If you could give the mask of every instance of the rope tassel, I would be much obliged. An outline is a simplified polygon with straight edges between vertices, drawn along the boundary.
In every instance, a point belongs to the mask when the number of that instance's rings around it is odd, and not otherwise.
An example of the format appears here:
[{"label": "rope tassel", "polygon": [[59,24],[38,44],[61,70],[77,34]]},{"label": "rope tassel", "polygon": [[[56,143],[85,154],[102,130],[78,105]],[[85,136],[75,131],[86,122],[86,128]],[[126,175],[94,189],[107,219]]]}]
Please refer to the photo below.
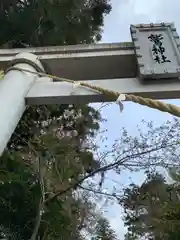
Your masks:
[{"label": "rope tassel", "polygon": [[116,101],[116,102],[119,106],[120,110],[120,112],[122,112],[124,108],[122,101],[125,101],[126,97],[126,95],[124,94],[120,94]]}]

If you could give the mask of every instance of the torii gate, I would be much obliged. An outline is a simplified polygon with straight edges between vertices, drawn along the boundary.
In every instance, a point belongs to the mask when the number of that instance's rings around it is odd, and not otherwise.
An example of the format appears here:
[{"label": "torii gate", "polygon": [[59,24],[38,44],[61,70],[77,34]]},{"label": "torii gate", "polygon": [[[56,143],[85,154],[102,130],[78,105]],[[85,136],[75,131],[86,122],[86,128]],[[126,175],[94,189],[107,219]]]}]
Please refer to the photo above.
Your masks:
[{"label": "torii gate", "polygon": [[[132,94],[153,99],[171,99],[180,98],[180,84],[179,80],[180,74],[180,44],[179,37],[173,24],[162,24],[131,25],[130,30],[131,30],[132,42],[122,43],[84,45],[53,47],[28,48],[24,49],[0,49],[0,69],[6,69],[4,77],[0,84],[0,155],[1,155],[17,125],[25,109],[26,105],[80,103],[108,101],[115,100],[110,98],[107,99],[104,95],[87,88],[77,87],[72,95],[73,84],[65,82],[59,82],[55,81],[50,77],[44,77],[44,73],[48,73],[54,75],[88,83],[92,85],[125,94]],[[23,71],[17,70],[22,68]]]}]

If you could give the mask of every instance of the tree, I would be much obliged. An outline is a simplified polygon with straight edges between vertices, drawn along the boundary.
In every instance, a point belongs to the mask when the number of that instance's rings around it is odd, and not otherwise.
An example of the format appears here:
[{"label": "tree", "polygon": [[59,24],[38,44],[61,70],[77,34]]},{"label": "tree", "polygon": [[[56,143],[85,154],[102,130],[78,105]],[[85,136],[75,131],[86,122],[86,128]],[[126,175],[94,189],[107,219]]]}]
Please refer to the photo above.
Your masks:
[{"label": "tree", "polygon": [[[8,152],[6,151],[1,159],[4,162],[2,183],[0,187],[2,194],[1,208],[4,214],[0,221],[2,231],[2,235],[23,239],[35,239],[39,237],[42,239],[59,239],[62,234],[64,239],[80,239],[80,232],[84,227],[82,222],[90,220],[91,207],[91,202],[85,201],[85,197],[74,197],[74,189],[70,186],[76,183],[78,179],[98,168],[99,164],[95,160],[88,144],[89,138],[95,134],[99,127],[100,114],[91,107],[85,105],[73,106],[63,105],[59,106],[48,106],[28,107],[14,133],[7,147]],[[6,1],[1,1],[0,8],[0,23],[1,25],[0,44],[2,48],[11,48],[18,47],[60,45],[84,43],[90,43],[100,39],[103,23],[103,15],[110,12],[110,4],[106,1],[64,1],[36,0],[31,1],[11,0]],[[10,170],[8,166],[14,163]],[[57,192],[63,192],[55,197]],[[28,204],[32,204],[31,205],[28,212]],[[21,192],[25,198],[21,198]],[[10,209],[11,205],[16,207]],[[24,179],[23,184],[20,182]],[[27,28],[28,21],[30,23]],[[5,196],[5,192],[9,193]]]},{"label": "tree", "polygon": [[[1,159],[1,173],[0,192],[1,196],[0,201],[0,215],[1,235],[11,239],[30,239],[34,228],[35,219],[38,217],[41,196],[42,192],[41,188],[41,184],[38,178],[38,175],[34,173],[31,165],[27,165],[20,153],[5,153]],[[66,239],[76,239],[81,240],[81,230],[86,227],[85,223],[90,225],[91,220],[90,215],[95,214],[94,207],[87,198],[89,196],[84,196],[81,194],[78,198],[74,198],[71,190],[68,193],[60,198],[52,200],[50,204],[46,204],[44,208],[40,210],[41,219],[41,223],[38,230],[38,237],[41,239],[58,239],[62,236]]]},{"label": "tree", "polygon": [[[7,164],[4,171],[8,172],[8,180],[6,175],[3,181],[2,190],[4,193],[4,185],[5,179],[12,184],[9,188],[13,187],[14,189],[19,188],[31,189],[32,183],[27,176],[23,188],[21,182],[27,167],[30,175],[35,176],[37,182],[33,183],[37,186],[38,192],[30,192],[26,199],[27,204],[31,203],[33,210],[30,210],[31,215],[26,211],[27,207],[24,203],[24,199],[21,201],[21,192],[15,192],[13,199],[9,194],[3,201],[2,208],[6,213],[6,223],[3,217],[0,223],[3,227],[2,233],[6,232],[22,239],[26,239],[30,238],[35,226],[39,225],[35,234],[42,238],[48,239],[50,235],[52,240],[58,238],[63,235],[64,239],[80,239],[80,231],[90,223],[88,216],[91,212],[91,202],[85,200],[84,196],[74,197],[73,189],[69,189],[67,193],[62,196],[52,199],[50,196],[58,191],[63,191],[71,184],[77,181],[79,177],[91,172],[100,165],[93,157],[93,153],[88,150],[89,145],[82,147],[88,136],[93,136],[98,128],[98,121],[101,117],[95,110],[90,107],[86,106],[79,108],[71,105],[67,108],[61,108],[57,106],[52,106],[49,109],[44,106],[39,108],[38,112],[33,109],[25,113],[10,141],[8,145],[9,155],[6,151],[2,157],[4,163],[9,163],[12,157],[13,167],[10,173]],[[16,204],[15,199],[19,199],[14,214],[19,221],[13,221],[12,214],[6,207],[7,200],[12,204]],[[14,171],[16,176],[19,180],[14,187],[14,181],[11,179]],[[36,195],[36,202],[30,202],[27,198]],[[18,163],[23,170],[17,172],[16,165],[18,170]],[[24,205],[24,210],[18,210]],[[31,120],[30,114],[34,115]],[[40,222],[37,221],[39,216]],[[24,232],[20,231],[24,228]],[[51,199],[49,203],[48,199]]]},{"label": "tree", "polygon": [[31,229],[33,229],[33,222],[28,220],[36,218],[36,210],[38,207],[40,195],[40,187],[38,183],[38,179],[36,175],[32,173],[31,167],[26,165],[21,159],[20,155],[16,153],[6,153],[0,159],[1,167],[1,171],[0,194],[1,195],[0,202],[0,216],[1,234],[4,235],[10,239],[17,239],[19,238],[24,239],[28,239],[31,235]]},{"label": "tree", "polygon": [[16,47],[39,46],[61,45],[72,44],[91,43],[100,40],[102,30],[104,14],[108,14],[112,8],[108,0],[77,0],[79,1],[71,0],[29,0],[24,1],[18,0],[6,0],[1,1],[0,16],[1,28],[2,30],[0,36],[0,45],[7,47]]},{"label": "tree", "polygon": [[96,235],[92,237],[92,240],[116,240],[117,238],[115,232],[111,227],[107,219],[103,218],[100,218],[97,223],[96,227],[95,228],[95,234],[93,235]]},{"label": "tree", "polygon": [[[176,230],[178,229],[176,223],[171,222],[168,219],[170,211],[172,214],[172,209],[177,207],[179,205],[179,201],[177,196],[176,189],[173,185],[168,185],[165,181],[162,175],[155,173],[150,173],[145,182],[140,186],[133,185],[129,188],[125,189],[124,196],[122,199],[122,203],[125,210],[125,222],[128,227],[127,239],[138,239],[138,237],[142,237],[146,236],[150,239],[170,239],[170,237],[174,239],[180,239],[175,237],[175,235],[179,237],[179,232]],[[172,229],[172,223],[175,226]]]},{"label": "tree", "polygon": [[[152,169],[156,166],[167,166],[172,163],[178,164],[179,129],[178,120],[173,123],[168,123],[163,127],[152,129],[151,125],[147,135],[140,133],[140,138],[128,136],[127,131],[123,130],[121,137],[113,146],[113,149],[101,154],[96,154],[96,144],[91,143],[90,138],[85,136],[90,136],[95,133],[92,127],[92,131],[88,131],[87,126],[95,126],[97,130],[97,121],[91,116],[99,116],[90,111],[91,107],[87,112],[87,115],[83,114],[83,118],[80,116],[78,107],[75,112],[70,105],[69,107],[63,110],[60,115],[55,115],[56,111],[51,115],[51,111],[38,111],[34,122],[31,123],[37,131],[27,128],[27,134],[20,137],[26,130],[15,132],[8,147],[11,154],[19,154],[24,163],[33,168],[32,172],[37,177],[40,188],[39,196],[41,196],[44,184],[45,188],[44,201],[45,206],[42,210],[52,211],[52,215],[50,214],[46,215],[46,211],[43,216],[35,204],[37,220],[40,219],[39,223],[33,217],[33,227],[38,225],[38,236],[42,236],[43,229],[47,229],[47,237],[57,238],[60,230],[59,223],[59,218],[63,219],[64,213],[67,220],[63,220],[66,224],[62,227],[64,236],[69,233],[80,234],[76,229],[81,229],[85,228],[83,222],[86,223],[86,217],[91,220],[91,217],[87,217],[90,211],[81,210],[82,197],[77,205],[76,201],[72,204],[72,195],[77,201],[77,190],[81,189],[88,186],[88,191],[94,194],[98,194],[120,200],[121,196],[117,188],[112,192],[107,193],[103,191],[103,183],[105,179],[107,171],[114,169],[118,175],[127,166],[130,170],[147,169]],[[76,218],[71,214],[67,216],[66,212],[59,215],[59,208],[64,209],[62,201],[65,197],[67,205],[65,209],[69,210],[73,204],[77,207],[77,214],[84,213],[80,217]],[[90,116],[88,123],[79,125],[81,130],[84,134],[79,135],[79,129],[74,127],[74,122],[78,121],[79,116],[82,121],[86,116]],[[99,173],[101,177],[99,184],[91,182],[91,178]],[[27,115],[22,125],[22,127],[26,126],[26,121],[29,119]],[[78,135],[75,138],[72,131],[77,130]],[[73,127],[69,129],[69,124],[73,119]],[[51,216],[53,221],[51,228],[47,227],[51,221]],[[58,213],[57,221],[54,222],[55,213]],[[3,161],[8,162],[9,155],[5,155],[6,160]],[[43,202],[40,197],[38,207]],[[7,227],[3,227],[3,234],[4,232]],[[57,105],[58,111],[62,110]],[[34,233],[34,228],[29,231]],[[96,155],[97,159],[93,159],[94,155]],[[111,161],[109,163],[109,157],[111,157]],[[78,218],[78,222],[73,221]],[[21,144],[26,141],[25,145]],[[6,216],[11,219],[10,215]],[[31,217],[28,221],[32,221]],[[16,232],[11,233],[16,235]],[[91,168],[89,170],[89,163]],[[53,237],[52,232],[55,234]],[[46,217],[46,220],[42,219]]]},{"label": "tree", "polygon": [[179,183],[180,179],[179,172],[179,168],[171,167],[167,169],[170,176],[175,182],[176,183],[171,184],[171,189],[173,189],[178,199],[176,203],[172,202],[168,204],[166,203],[164,207],[164,213],[162,217],[162,225],[164,228],[164,232],[167,232],[170,240],[173,239],[179,239],[180,237],[180,233],[179,229],[180,225],[180,202],[179,204],[180,196],[180,192]]}]

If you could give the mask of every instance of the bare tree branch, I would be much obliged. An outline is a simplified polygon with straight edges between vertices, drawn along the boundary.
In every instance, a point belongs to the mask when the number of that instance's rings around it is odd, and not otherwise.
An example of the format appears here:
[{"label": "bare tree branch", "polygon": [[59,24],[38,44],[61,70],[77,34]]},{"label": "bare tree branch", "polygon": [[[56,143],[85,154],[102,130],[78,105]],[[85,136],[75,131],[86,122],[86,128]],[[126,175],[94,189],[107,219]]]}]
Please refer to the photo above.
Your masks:
[{"label": "bare tree branch", "polygon": [[107,193],[93,189],[88,188],[81,185],[78,186],[78,187],[87,191],[89,191],[97,194],[104,195],[104,196],[116,198],[118,201],[118,196],[117,195],[112,193],[111,195],[111,193]]},{"label": "bare tree branch", "polygon": [[[121,164],[122,165],[124,164],[127,159],[129,159],[139,157],[146,154],[158,151],[159,150],[174,146],[174,145],[178,145],[180,144],[178,141],[177,143],[171,144],[164,146],[162,146],[154,148],[144,151],[140,152],[130,155],[128,155],[124,157],[119,160],[105,166],[99,168],[93,171],[89,174],[76,181],[76,182],[65,189],[59,191],[55,193],[51,196],[45,200],[45,204],[46,204],[53,200],[57,197],[66,193],[72,189],[76,189],[82,182],[91,177],[92,177],[98,173],[100,173],[104,171],[108,171],[111,170]],[[140,167],[141,167],[141,163],[140,165],[136,165]]]}]

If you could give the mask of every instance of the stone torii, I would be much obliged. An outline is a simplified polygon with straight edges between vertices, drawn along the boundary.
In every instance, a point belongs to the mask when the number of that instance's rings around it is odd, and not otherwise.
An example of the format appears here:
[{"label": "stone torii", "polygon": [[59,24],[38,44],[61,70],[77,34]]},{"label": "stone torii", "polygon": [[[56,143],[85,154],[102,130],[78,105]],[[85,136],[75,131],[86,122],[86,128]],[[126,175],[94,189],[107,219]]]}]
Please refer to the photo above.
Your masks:
[{"label": "stone torii", "polygon": [[2,154],[23,113],[27,105],[56,104],[99,102],[110,101],[114,99],[107,98],[102,94],[93,90],[79,86],[75,90],[72,95],[73,83],[53,81],[53,77],[46,76],[45,73],[78,81],[82,81],[98,87],[125,94],[132,94],[138,96],[147,97],[153,99],[174,99],[180,97],[180,44],[179,37],[173,23],[161,23],[159,24],[149,24],[131,25],[130,29],[133,42],[106,44],[78,45],[73,46],[47,47],[19,49],[0,49],[0,69],[5,69],[5,74],[0,83],[0,155]]}]

